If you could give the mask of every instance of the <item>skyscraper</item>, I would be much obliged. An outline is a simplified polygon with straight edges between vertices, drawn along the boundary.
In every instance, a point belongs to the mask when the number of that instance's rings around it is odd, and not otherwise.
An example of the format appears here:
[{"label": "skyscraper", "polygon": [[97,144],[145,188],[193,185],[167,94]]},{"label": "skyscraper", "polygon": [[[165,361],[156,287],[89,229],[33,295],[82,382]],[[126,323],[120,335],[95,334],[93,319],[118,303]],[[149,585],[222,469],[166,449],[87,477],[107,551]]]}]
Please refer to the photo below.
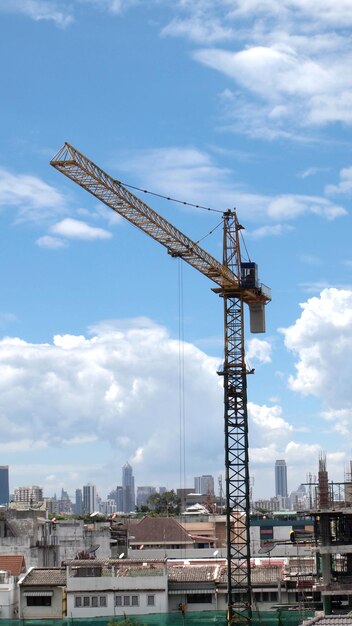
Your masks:
[{"label": "skyscraper", "polygon": [[96,486],[90,483],[83,486],[83,514],[87,515],[92,513],[97,510],[97,497]]},{"label": "skyscraper", "polygon": [[7,466],[0,466],[0,505],[8,504],[9,502],[9,467]]},{"label": "skyscraper", "polygon": [[214,496],[214,477],[211,475],[201,475],[203,476],[195,477],[194,480],[195,492],[199,494],[205,495],[209,494]]},{"label": "skyscraper", "polygon": [[135,510],[135,490],[134,477],[132,472],[132,468],[128,462],[122,467],[122,477],[123,499],[123,512],[127,513]]},{"label": "skyscraper", "polygon": [[75,502],[74,511],[76,515],[82,515],[83,509],[82,489],[76,489],[75,494]]},{"label": "skyscraper", "polygon": [[285,460],[276,460],[275,465],[275,493],[276,497],[282,497],[287,498],[288,494],[287,485],[287,468]]}]

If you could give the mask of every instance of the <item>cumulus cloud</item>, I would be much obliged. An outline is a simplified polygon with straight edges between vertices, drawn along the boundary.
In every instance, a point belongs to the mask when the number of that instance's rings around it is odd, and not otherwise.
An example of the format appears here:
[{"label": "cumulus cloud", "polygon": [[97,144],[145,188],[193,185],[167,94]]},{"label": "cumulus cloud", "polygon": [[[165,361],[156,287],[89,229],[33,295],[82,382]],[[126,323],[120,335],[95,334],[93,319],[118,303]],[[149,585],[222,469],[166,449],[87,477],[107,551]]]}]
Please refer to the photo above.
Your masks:
[{"label": "cumulus cloud", "polygon": [[56,235],[62,236],[66,238],[79,239],[85,240],[106,239],[111,238],[111,233],[104,229],[91,226],[85,222],[71,218],[66,218],[61,221],[53,225],[49,230]]},{"label": "cumulus cloud", "polygon": [[269,341],[265,340],[260,340],[256,338],[253,338],[248,341],[247,352],[247,357],[250,362],[267,363],[271,362],[271,345]]},{"label": "cumulus cloud", "polygon": [[[31,344],[18,338],[5,338],[0,343],[0,422],[4,442],[13,445],[26,441],[37,441],[40,446],[61,448],[91,441],[92,436],[101,442],[111,442],[113,448],[125,458],[133,458],[155,475],[169,463],[179,445],[179,341],[171,338],[165,329],[147,320],[140,319],[127,322],[103,324],[96,327],[92,336],[57,335],[51,344]],[[222,407],[223,401],[221,383],[216,373],[219,362],[192,345],[185,343],[183,347],[185,362],[187,421],[187,440],[197,443],[193,451],[194,458],[203,460],[213,455],[215,464],[222,465],[223,449]],[[175,460],[174,471],[177,476],[178,464]],[[198,465],[195,459],[194,472]]]},{"label": "cumulus cloud", "polygon": [[326,186],[325,191],[328,194],[350,194],[352,190],[352,166],[347,168],[343,168],[340,172],[340,182],[336,185],[331,184]]},{"label": "cumulus cloud", "polygon": [[[42,469],[35,468],[35,478],[51,491],[53,482],[46,479],[48,475],[56,477],[56,488],[61,488],[60,483],[77,485],[77,476],[83,481],[93,475],[96,482],[106,486],[112,478],[107,459],[109,446],[118,468],[128,458],[137,472],[152,481],[159,475],[172,487],[179,481],[178,451],[180,446],[180,404],[185,407],[185,425],[188,475],[195,475],[203,466],[209,473],[217,473],[223,469],[223,394],[222,383],[217,374],[219,362],[191,344],[173,339],[165,328],[147,319],[141,318],[132,320],[113,320],[98,324],[85,335],[57,334],[51,343],[34,344],[15,337],[7,337],[0,341],[0,424],[2,435],[2,446],[12,453],[27,454],[30,466],[32,450],[39,449],[44,456]],[[288,458],[293,466],[298,462],[305,449],[294,435],[296,431],[285,417],[282,407],[277,403],[260,405],[249,401],[248,407],[251,457],[254,469],[262,464],[270,464],[277,458]],[[84,462],[80,464],[78,450],[83,446],[94,454],[94,467],[88,468]],[[184,397],[180,398],[179,351],[184,354]],[[265,342],[254,350],[261,360],[267,360],[270,351]],[[56,469],[58,455],[65,455],[65,468]],[[56,450],[53,467],[47,461],[51,450]],[[308,452],[316,458],[314,445]]]},{"label": "cumulus cloud", "polygon": [[324,419],[334,420],[334,429],[344,433],[351,433],[352,419],[352,402],[350,376],[352,360],[352,290],[329,288],[322,291],[319,297],[313,297],[301,305],[302,311],[301,315],[292,326],[282,330],[286,347],[296,356],[295,374],[289,377],[289,385],[291,389],[305,396],[316,396],[322,401]]}]

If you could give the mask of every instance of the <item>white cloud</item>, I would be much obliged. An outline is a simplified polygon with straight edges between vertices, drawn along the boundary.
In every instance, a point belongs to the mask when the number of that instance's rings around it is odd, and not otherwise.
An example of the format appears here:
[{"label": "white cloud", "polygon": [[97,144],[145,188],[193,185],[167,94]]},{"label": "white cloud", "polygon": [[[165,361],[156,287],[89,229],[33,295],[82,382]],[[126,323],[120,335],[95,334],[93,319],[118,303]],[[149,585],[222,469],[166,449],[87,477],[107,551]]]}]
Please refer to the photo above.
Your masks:
[{"label": "white cloud", "polygon": [[[251,94],[254,99],[249,103],[256,112],[255,124],[262,120],[265,127],[271,128],[273,133],[279,134],[287,128],[299,128],[319,126],[338,121],[352,123],[351,103],[352,99],[351,92],[352,80],[346,80],[346,72],[351,63],[352,55],[343,51],[328,53],[310,54],[309,43],[302,40],[292,40],[287,37],[287,42],[278,41],[270,45],[248,45],[240,51],[223,50],[215,48],[204,48],[194,52],[194,59],[226,75],[244,90],[242,95]],[[236,116],[238,112],[238,105],[245,107],[249,102],[246,98],[241,105],[237,97]],[[244,121],[251,124],[247,116]]]},{"label": "white cloud", "polygon": [[326,171],[327,171],[327,168],[317,167],[310,167],[306,169],[298,174],[298,177],[303,179],[314,176],[319,173]]},{"label": "white cloud", "polygon": [[282,330],[286,346],[296,357],[296,374],[289,377],[289,385],[291,389],[305,396],[316,396],[321,400],[325,417],[334,415],[335,429],[351,433],[352,427],[352,403],[350,373],[352,365],[352,290],[331,288],[323,290],[319,297],[313,297],[301,305],[302,311],[301,315],[292,326]]},{"label": "white cloud", "polygon": [[299,260],[304,264],[317,267],[322,265],[322,260],[316,256],[309,254],[305,254],[303,253],[299,255]]},{"label": "white cloud", "polygon": [[26,16],[36,21],[40,21],[45,20],[54,22],[57,26],[64,27],[68,25],[72,22],[73,18],[65,2],[60,2],[60,9],[58,3],[53,0],[0,0],[0,12],[11,13],[18,13]]},{"label": "white cloud", "polygon": [[[5,338],[0,343],[0,424],[4,442],[13,445],[20,441],[38,439],[43,446],[61,448],[82,444],[89,445],[92,435],[100,442],[111,443],[117,455],[136,460],[152,474],[166,470],[179,444],[179,341],[171,338],[165,329],[147,320],[140,320],[100,324],[91,337],[65,335],[55,337],[53,344],[31,344],[17,338]],[[219,362],[190,344],[184,343],[187,420],[187,440],[192,447],[192,471],[197,471],[198,461],[213,458],[214,467],[222,466],[223,448],[222,408],[223,404],[223,392],[217,372]],[[169,471],[177,476],[178,462]]]},{"label": "white cloud", "polygon": [[211,44],[220,41],[229,40],[233,38],[234,34],[234,30],[232,28],[220,23],[219,20],[213,19],[209,20],[205,19],[204,14],[199,14],[186,19],[181,19],[175,18],[162,29],[162,35],[175,37],[184,36],[195,42],[203,45],[205,40],[206,41]]},{"label": "white cloud", "polygon": [[93,227],[84,222],[71,218],[66,218],[61,221],[53,225],[49,230],[56,235],[68,238],[87,240],[103,239],[107,239],[112,237],[111,233],[103,228]]},{"label": "white cloud", "polygon": [[65,213],[65,202],[63,196],[54,188],[35,176],[26,174],[15,174],[4,168],[0,168],[0,207],[7,208],[13,207],[16,211],[16,221],[37,222],[47,221]]},{"label": "white cloud", "polygon": [[326,186],[325,191],[328,194],[350,194],[352,190],[352,166],[347,168],[343,168],[340,172],[340,182],[336,185],[329,184],[331,185]]},{"label": "white cloud", "polygon": [[47,235],[41,237],[37,239],[36,244],[40,247],[51,249],[59,249],[64,247],[68,244],[61,239]]},{"label": "white cloud", "polygon": [[[125,155],[118,168],[133,172],[144,181],[144,186],[175,197],[214,208],[224,210],[235,203],[243,217],[249,220],[258,219],[274,221],[292,220],[305,214],[313,214],[331,220],[346,214],[346,210],[323,196],[311,196],[295,194],[288,194],[275,196],[254,194],[244,190],[242,185],[233,183],[233,174],[225,168],[219,167],[211,154],[194,148],[183,148],[170,147],[168,148],[140,151],[135,156]],[[272,234],[278,235],[289,230],[287,225],[271,224],[253,232],[256,238]]]},{"label": "white cloud", "polygon": [[247,233],[247,236],[254,239],[259,239],[270,236],[279,236],[292,231],[293,227],[291,225],[283,224],[276,224],[272,225],[269,225],[258,228],[252,231]]},{"label": "white cloud", "polygon": [[271,345],[269,341],[265,340],[260,340],[256,338],[253,338],[248,341],[248,345],[246,355],[250,362],[255,361],[261,363],[271,363]]},{"label": "white cloud", "polygon": [[107,11],[114,15],[120,15],[124,11],[130,8],[139,4],[141,0],[78,0],[83,4],[91,5],[101,11],[102,10]]}]

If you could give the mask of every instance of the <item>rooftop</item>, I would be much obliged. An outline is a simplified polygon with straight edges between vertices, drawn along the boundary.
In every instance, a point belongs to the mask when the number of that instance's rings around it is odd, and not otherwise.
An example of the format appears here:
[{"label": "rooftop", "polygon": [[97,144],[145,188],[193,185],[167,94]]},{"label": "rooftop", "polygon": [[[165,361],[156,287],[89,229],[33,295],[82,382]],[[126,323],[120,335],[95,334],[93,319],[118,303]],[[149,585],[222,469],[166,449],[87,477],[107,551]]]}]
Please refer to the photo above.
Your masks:
[{"label": "rooftop", "polygon": [[21,582],[20,581],[21,586],[66,586],[66,568],[62,567],[56,568],[34,568],[30,569]]}]

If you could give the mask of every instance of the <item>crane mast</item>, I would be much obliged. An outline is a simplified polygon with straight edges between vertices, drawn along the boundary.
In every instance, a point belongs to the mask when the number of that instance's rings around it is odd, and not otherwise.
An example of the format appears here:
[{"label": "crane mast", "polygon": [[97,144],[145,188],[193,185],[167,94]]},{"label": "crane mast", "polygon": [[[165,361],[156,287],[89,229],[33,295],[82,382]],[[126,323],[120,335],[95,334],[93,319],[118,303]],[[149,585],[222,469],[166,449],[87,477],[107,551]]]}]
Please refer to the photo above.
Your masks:
[{"label": "crane mast", "polygon": [[249,305],[251,316],[251,331],[264,332],[264,307],[271,299],[270,290],[258,280],[256,263],[242,263],[239,234],[242,227],[238,221],[236,211],[225,211],[224,216],[223,263],[218,261],[145,203],[72,146],[66,142],[50,163],[54,167],[164,246],[172,257],[179,257],[205,275],[218,286],[212,290],[223,298],[224,312],[224,365],[220,373],[223,377],[224,398],[226,517],[228,616],[228,624],[234,623],[245,610],[249,621],[251,617],[251,603],[250,535],[249,531],[250,515],[250,487],[248,447],[247,383],[244,342],[244,303]]}]

